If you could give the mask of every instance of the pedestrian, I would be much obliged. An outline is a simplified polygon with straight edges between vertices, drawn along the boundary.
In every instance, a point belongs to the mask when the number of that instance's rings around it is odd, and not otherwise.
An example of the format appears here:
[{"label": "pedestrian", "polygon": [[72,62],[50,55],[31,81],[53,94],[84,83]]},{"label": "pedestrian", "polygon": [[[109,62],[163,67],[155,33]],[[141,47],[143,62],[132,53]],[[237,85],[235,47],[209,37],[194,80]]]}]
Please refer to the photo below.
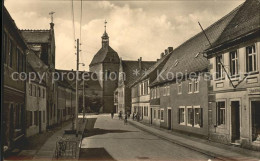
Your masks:
[{"label": "pedestrian", "polygon": [[113,120],[114,114],[113,109],[111,112],[111,117]]},{"label": "pedestrian", "polygon": [[135,120],[135,112],[133,112],[133,114],[132,119]]},{"label": "pedestrian", "polygon": [[124,125],[127,125],[127,114],[125,114]]},{"label": "pedestrian", "polygon": [[122,119],[122,111],[120,111],[119,114],[119,120]]}]

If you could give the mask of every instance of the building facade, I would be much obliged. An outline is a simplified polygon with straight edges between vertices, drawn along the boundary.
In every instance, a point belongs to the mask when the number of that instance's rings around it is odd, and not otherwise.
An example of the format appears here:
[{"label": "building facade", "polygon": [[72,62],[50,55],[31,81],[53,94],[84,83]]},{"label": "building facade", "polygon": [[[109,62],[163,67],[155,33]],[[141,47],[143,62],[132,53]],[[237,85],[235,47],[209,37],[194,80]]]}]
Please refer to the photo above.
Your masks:
[{"label": "building facade", "polygon": [[24,138],[26,130],[25,117],[25,81],[19,79],[18,74],[23,73],[23,79],[26,74],[26,54],[28,50],[27,45],[19,31],[14,21],[5,7],[3,7],[3,46],[2,61],[4,68],[3,93],[3,127],[3,140],[2,145],[7,147],[5,149],[9,150],[15,147]]},{"label": "building facade", "polygon": [[[260,28],[259,21],[260,17],[257,13],[260,9],[260,2],[255,0],[251,1],[246,1],[239,9],[235,16],[222,33],[218,41],[211,46],[206,52],[211,64],[210,72],[213,78],[210,84],[210,94],[212,99],[210,99],[210,107],[212,111],[210,131],[210,139],[227,144],[231,143],[256,150],[260,149],[260,79],[259,73],[260,61]],[[246,28],[243,26],[252,26]],[[249,21],[244,21],[246,19]]]},{"label": "building facade", "polygon": [[142,61],[142,57],[140,57],[137,61],[129,60],[121,60],[120,58],[119,75],[118,86],[115,92],[115,98],[117,102],[114,103],[116,110],[117,113],[121,111],[124,114],[129,113],[127,114],[131,114],[132,110],[131,99],[131,84],[132,84],[138,79],[139,79],[142,74],[152,66],[155,62],[151,61]]},{"label": "building facade", "polygon": [[109,45],[109,39],[108,35],[105,31],[102,37],[102,46],[100,50],[96,53],[89,66],[90,72],[97,73],[99,82],[101,87],[102,87],[102,101],[103,99],[102,105],[101,112],[108,113],[109,113],[113,110],[115,110],[114,107],[114,92],[117,87],[118,82],[118,78],[119,62],[120,62],[119,57],[116,51],[113,50]]},{"label": "building facade", "polygon": [[[155,124],[160,126],[160,127],[200,137],[207,138],[209,133],[208,121],[210,110],[208,107],[208,90],[210,79],[208,72],[209,61],[203,55],[204,50],[208,48],[209,43],[213,43],[217,41],[222,32],[236,14],[238,9],[236,9],[205,29],[206,37],[204,32],[201,32],[192,37],[178,47],[173,50],[171,56],[165,64],[158,76],[151,84],[151,102],[152,112],[154,117],[150,120],[154,120]],[[209,41],[207,40],[206,35],[209,39]]]},{"label": "building facade", "polygon": [[56,88],[57,86],[55,82],[53,80],[53,74],[51,74],[55,72],[55,41],[54,28],[54,24],[52,21],[50,24],[50,29],[48,30],[20,30],[20,31],[28,46],[42,61],[44,64],[48,66],[48,70],[46,72],[46,84],[47,110],[47,127],[51,127],[57,123],[57,99],[56,101],[57,92]]},{"label": "building facade", "polygon": [[28,54],[27,55],[27,74],[30,75],[35,74],[35,79],[26,81],[26,137],[30,137],[31,136],[45,131],[46,130],[47,120],[47,112],[46,105],[47,101],[46,96],[46,77],[42,79],[41,79],[38,74],[39,74],[43,75],[46,71],[48,68],[32,50],[29,50]]},{"label": "building facade", "polygon": [[171,54],[173,49],[172,47],[167,47],[169,48],[165,50],[165,53],[161,53],[161,58],[159,59],[155,62],[151,63],[151,66],[143,72],[141,76],[134,82],[130,85],[132,88],[132,113],[139,113],[141,117],[140,119],[147,123],[151,123],[151,124],[156,121],[153,121],[156,117],[153,116],[153,111],[157,107],[153,106],[154,107],[150,106],[155,104],[151,103],[151,98],[154,97],[155,90],[150,91],[150,82],[153,82],[156,78],[158,73],[160,72],[164,65],[167,61]]}]

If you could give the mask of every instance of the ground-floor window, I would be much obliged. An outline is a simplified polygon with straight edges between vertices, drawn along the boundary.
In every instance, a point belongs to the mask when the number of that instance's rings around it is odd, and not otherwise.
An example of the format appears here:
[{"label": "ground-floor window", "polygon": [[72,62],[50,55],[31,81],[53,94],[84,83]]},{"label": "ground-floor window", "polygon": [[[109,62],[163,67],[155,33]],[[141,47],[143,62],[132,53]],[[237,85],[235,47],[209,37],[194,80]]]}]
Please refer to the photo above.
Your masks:
[{"label": "ground-floor window", "polygon": [[158,119],[160,119],[160,114],[161,116],[160,110],[158,110]]},{"label": "ground-floor window", "polygon": [[34,125],[38,126],[38,111],[34,111]]},{"label": "ground-floor window", "polygon": [[160,111],[160,114],[161,112],[160,117],[161,121],[165,120],[164,119],[164,110],[162,108]]},{"label": "ground-floor window", "polygon": [[194,124],[194,112],[192,106],[187,106],[187,125],[189,126],[193,126]]},{"label": "ground-floor window", "polygon": [[220,101],[218,102],[217,103],[217,121],[218,125],[225,125],[226,114],[225,101]]},{"label": "ground-floor window", "polygon": [[27,127],[29,127],[33,125],[33,116],[32,111],[27,111],[26,115],[27,113]]},{"label": "ground-floor window", "polygon": [[202,127],[202,124],[203,120],[202,121],[203,116],[203,112],[202,108],[199,107],[201,106],[194,106],[194,127]]},{"label": "ground-floor window", "polygon": [[148,106],[144,106],[144,116],[148,116]]},{"label": "ground-floor window", "polygon": [[154,119],[156,119],[156,110],[154,110]]},{"label": "ground-floor window", "polygon": [[45,123],[45,119],[46,115],[45,116],[45,111],[43,111],[43,123]]},{"label": "ground-floor window", "polygon": [[179,109],[179,124],[181,124],[185,125],[186,124],[185,113],[185,106],[180,106]]},{"label": "ground-floor window", "polygon": [[202,108],[199,106],[180,106],[179,109],[179,124],[184,125],[190,126],[193,127],[202,127],[203,123],[203,108]]}]

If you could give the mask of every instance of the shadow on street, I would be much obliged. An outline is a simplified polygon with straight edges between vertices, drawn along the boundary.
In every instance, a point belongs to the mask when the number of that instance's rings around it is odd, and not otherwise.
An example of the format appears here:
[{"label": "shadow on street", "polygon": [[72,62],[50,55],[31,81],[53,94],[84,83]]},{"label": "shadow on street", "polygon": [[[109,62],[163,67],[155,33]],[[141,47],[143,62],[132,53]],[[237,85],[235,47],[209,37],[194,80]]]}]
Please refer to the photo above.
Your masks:
[{"label": "shadow on street", "polygon": [[80,151],[79,161],[80,160],[88,160],[95,161],[93,160],[106,161],[117,161],[103,148],[82,148]]},{"label": "shadow on street", "polygon": [[105,129],[96,128],[89,130],[85,130],[84,137],[88,137],[97,135],[101,135],[109,133],[119,133],[134,132],[138,132],[136,131],[121,130],[115,129],[116,130],[110,129]]}]

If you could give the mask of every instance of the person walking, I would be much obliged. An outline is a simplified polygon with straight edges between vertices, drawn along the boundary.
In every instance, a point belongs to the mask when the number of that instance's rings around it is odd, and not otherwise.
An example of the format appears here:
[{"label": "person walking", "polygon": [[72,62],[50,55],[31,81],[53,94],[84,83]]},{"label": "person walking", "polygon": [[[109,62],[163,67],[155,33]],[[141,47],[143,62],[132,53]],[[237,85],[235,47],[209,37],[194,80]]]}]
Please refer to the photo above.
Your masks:
[{"label": "person walking", "polygon": [[122,111],[120,111],[119,114],[119,120],[122,119]]},{"label": "person walking", "polygon": [[111,111],[111,116],[112,120],[114,116],[114,112],[112,111]]},{"label": "person walking", "polygon": [[125,114],[124,125],[127,125],[127,114]]}]

